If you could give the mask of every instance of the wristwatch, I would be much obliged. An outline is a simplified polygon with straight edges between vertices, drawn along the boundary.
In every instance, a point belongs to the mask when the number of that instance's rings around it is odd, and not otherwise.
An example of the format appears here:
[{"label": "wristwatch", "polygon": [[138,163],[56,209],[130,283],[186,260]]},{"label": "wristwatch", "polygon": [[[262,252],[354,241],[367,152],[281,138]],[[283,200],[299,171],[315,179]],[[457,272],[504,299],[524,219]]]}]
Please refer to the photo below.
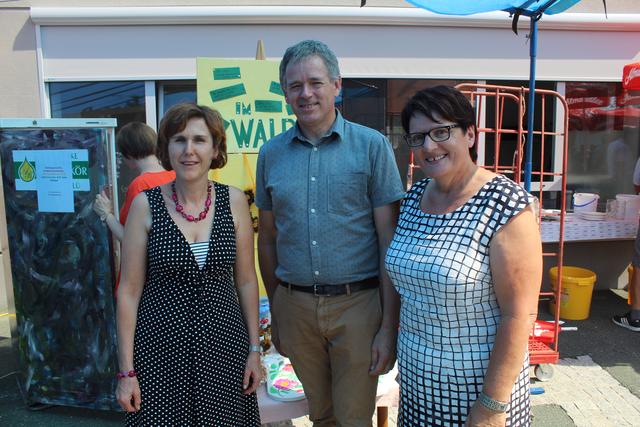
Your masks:
[{"label": "wristwatch", "polygon": [[479,403],[486,408],[494,412],[503,413],[507,411],[508,407],[508,403],[498,401],[488,396],[483,392],[481,392],[478,398]]},{"label": "wristwatch", "polygon": [[260,353],[261,351],[261,346],[259,345],[249,345],[249,352],[256,352]]}]

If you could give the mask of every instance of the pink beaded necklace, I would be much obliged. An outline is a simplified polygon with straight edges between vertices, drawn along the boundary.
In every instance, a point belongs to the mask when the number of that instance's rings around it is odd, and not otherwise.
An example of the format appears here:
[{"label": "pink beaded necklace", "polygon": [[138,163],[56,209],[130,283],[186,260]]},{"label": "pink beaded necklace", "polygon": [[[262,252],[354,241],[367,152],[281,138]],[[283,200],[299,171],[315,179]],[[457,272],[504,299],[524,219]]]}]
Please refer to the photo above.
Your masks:
[{"label": "pink beaded necklace", "polygon": [[176,191],[175,184],[174,180],[171,185],[172,193],[171,197],[175,204],[175,208],[178,213],[185,219],[190,222],[198,222],[206,218],[211,205],[211,195],[212,185],[211,181],[208,182],[207,197],[204,204],[204,208],[197,217],[191,215],[184,212],[184,207],[180,203]]}]

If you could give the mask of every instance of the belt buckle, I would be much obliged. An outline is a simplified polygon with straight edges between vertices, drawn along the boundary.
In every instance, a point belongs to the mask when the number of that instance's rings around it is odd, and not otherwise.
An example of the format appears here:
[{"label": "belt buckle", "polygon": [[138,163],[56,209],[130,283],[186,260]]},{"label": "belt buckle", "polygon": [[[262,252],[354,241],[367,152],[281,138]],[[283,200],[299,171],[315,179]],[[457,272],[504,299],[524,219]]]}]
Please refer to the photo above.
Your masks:
[{"label": "belt buckle", "polygon": [[313,295],[316,297],[324,296],[328,296],[328,294],[324,293],[319,293],[318,290],[319,287],[323,285],[315,284],[313,284]]}]

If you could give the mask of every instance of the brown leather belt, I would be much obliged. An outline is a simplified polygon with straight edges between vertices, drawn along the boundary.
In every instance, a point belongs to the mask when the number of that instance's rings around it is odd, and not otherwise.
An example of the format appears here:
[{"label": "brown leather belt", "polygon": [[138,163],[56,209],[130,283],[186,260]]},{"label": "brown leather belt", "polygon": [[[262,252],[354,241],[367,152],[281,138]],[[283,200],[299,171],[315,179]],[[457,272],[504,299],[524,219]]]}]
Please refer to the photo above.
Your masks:
[{"label": "brown leather belt", "polygon": [[317,284],[304,286],[292,284],[287,282],[280,281],[280,285],[288,289],[302,292],[311,293],[315,296],[328,296],[349,295],[354,292],[367,289],[372,289],[379,286],[379,278],[376,276],[359,281],[336,285],[322,284]]}]

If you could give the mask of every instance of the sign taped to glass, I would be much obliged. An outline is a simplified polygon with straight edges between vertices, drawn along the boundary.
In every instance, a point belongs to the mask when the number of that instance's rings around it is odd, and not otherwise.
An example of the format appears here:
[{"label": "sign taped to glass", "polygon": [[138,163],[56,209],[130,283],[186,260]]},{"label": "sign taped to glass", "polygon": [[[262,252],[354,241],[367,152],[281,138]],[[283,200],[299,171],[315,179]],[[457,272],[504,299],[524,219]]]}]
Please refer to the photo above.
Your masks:
[{"label": "sign taped to glass", "polygon": [[622,83],[624,89],[631,90],[640,90],[640,62],[624,65]]}]

